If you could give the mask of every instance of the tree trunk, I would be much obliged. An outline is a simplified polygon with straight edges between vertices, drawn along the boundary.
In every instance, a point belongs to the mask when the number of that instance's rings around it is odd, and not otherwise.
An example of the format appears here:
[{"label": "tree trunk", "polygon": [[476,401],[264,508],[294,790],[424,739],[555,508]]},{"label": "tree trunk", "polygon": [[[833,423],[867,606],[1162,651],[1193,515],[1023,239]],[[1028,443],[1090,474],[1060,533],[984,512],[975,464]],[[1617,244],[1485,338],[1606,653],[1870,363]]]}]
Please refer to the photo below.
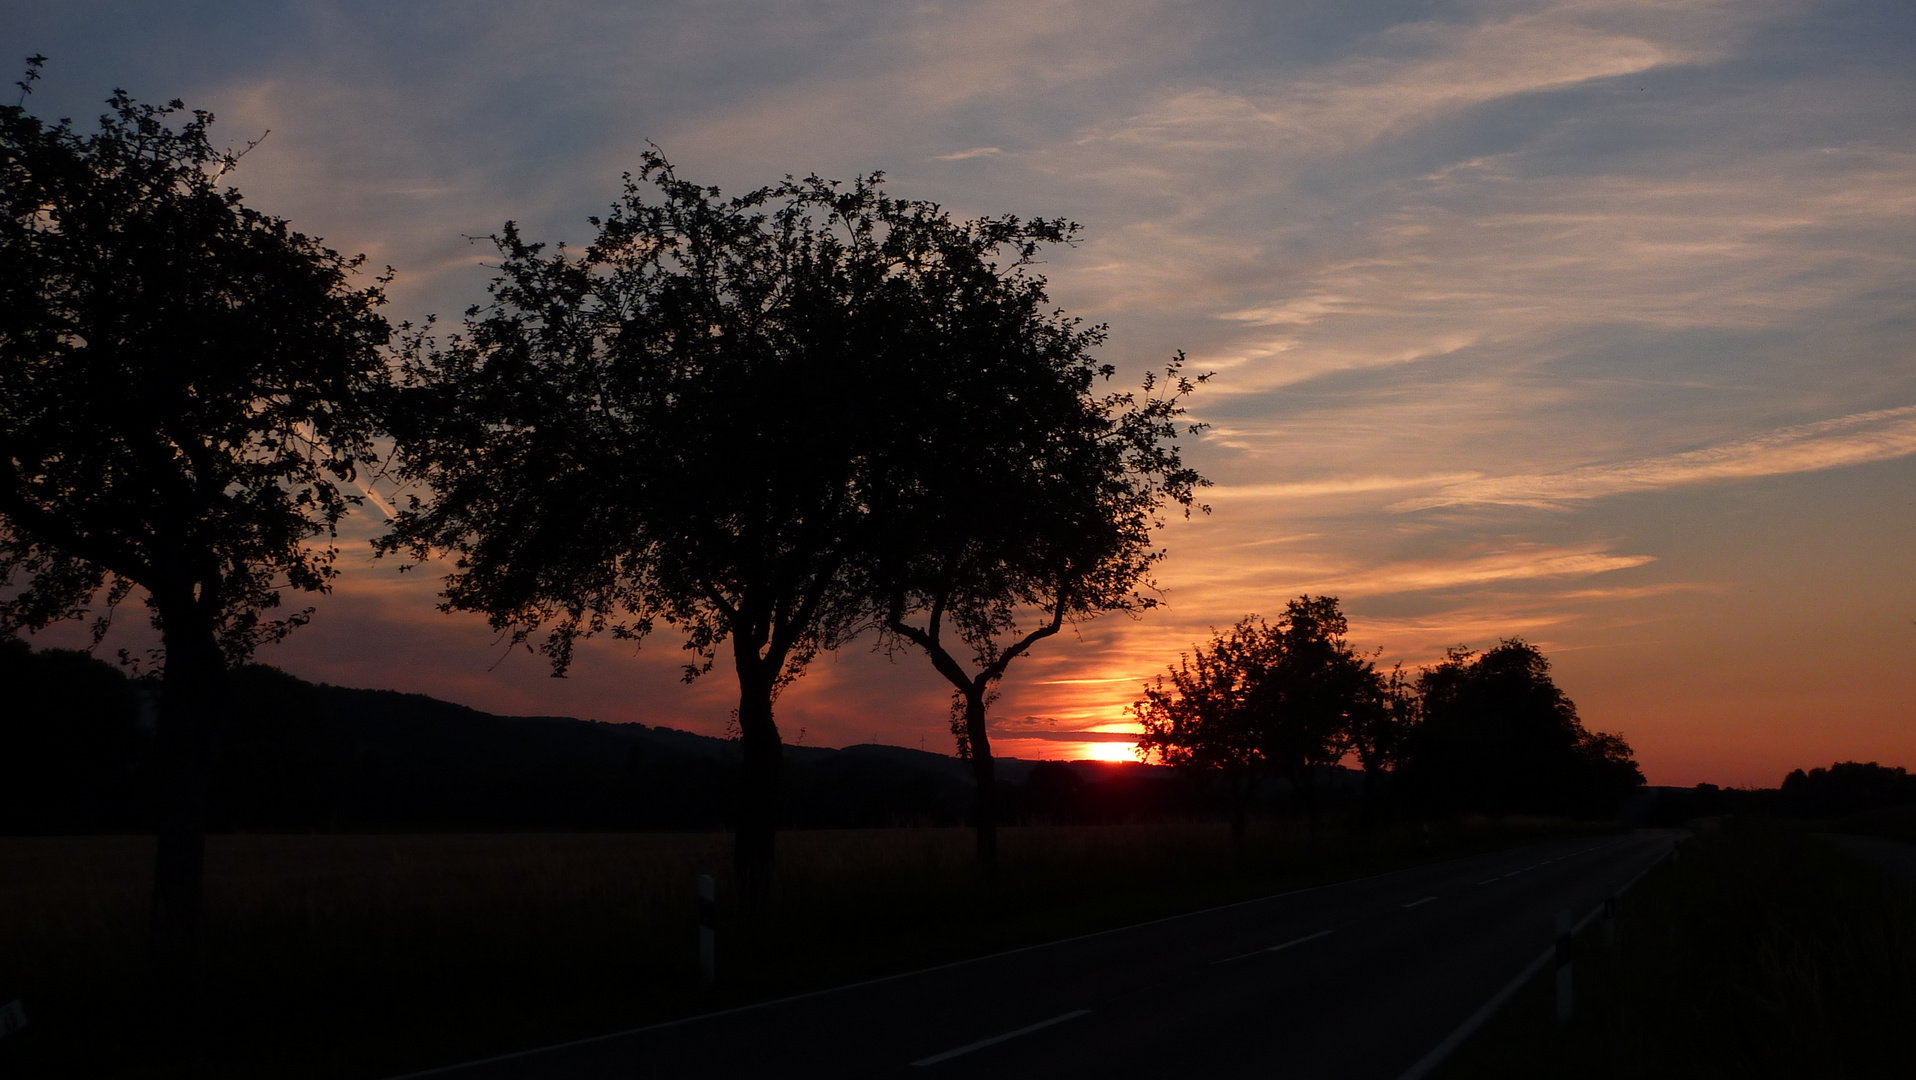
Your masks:
[{"label": "tree trunk", "polygon": [[1294,797],[1300,800],[1306,813],[1307,825],[1307,834],[1314,839],[1317,834],[1319,821],[1316,785],[1311,766],[1305,765],[1291,773],[1291,778]]},{"label": "tree trunk", "polygon": [[1378,769],[1370,764],[1366,764],[1363,771],[1363,778],[1361,830],[1367,835],[1375,825],[1376,775]]},{"label": "tree trunk", "polygon": [[772,699],[776,674],[749,643],[735,637],[734,645],[740,684],[739,719],[743,765],[736,826],[734,860],[742,897],[750,908],[761,912],[771,906],[782,755],[782,742],[773,718]]},{"label": "tree trunk", "polygon": [[207,794],[213,733],[225,706],[225,665],[213,628],[189,611],[161,609],[165,659],[156,732],[161,784],[149,945],[157,1000],[156,1020],[165,1027],[160,1039],[177,1055],[192,1056],[198,1044],[202,983],[202,906]]},{"label": "tree trunk", "polygon": [[975,783],[973,815],[979,862],[988,877],[995,877],[998,865],[997,821],[998,817],[994,764],[987,731],[985,697],[987,687],[981,679],[964,689],[966,731]]},{"label": "tree trunk", "polygon": [[1223,778],[1228,805],[1231,815],[1231,837],[1234,851],[1241,854],[1247,837],[1249,809],[1257,787],[1256,775],[1248,771],[1241,773],[1227,769]]}]

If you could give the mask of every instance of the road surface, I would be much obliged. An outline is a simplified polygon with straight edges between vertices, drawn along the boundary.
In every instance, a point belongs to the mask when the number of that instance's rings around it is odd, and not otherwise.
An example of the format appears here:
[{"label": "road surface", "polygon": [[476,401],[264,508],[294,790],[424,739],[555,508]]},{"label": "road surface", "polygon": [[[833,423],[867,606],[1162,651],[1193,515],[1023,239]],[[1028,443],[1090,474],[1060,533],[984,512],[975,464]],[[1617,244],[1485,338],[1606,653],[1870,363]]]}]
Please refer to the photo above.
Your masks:
[{"label": "road surface", "polygon": [[1397,1078],[1413,1067],[1550,946],[1559,909],[1580,919],[1669,850],[1672,833],[1554,841],[1309,889],[905,975],[536,1051],[415,1074],[439,1080],[631,1080],[650,1077],[817,1076],[984,1077],[1101,1077],[1256,1076]]}]

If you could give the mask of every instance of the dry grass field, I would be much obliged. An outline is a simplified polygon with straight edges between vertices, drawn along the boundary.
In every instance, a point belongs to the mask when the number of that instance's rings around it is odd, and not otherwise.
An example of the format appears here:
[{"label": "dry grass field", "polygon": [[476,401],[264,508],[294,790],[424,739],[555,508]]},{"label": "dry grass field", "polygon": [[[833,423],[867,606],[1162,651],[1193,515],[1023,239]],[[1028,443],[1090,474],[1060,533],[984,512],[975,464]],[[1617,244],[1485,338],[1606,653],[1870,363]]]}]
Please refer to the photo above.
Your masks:
[{"label": "dry grass field", "polygon": [[[1560,828],[1544,822],[1477,822],[1439,828],[1429,840],[1400,828],[1356,838],[1336,829],[1266,823],[1236,852],[1222,824],[1009,828],[1003,836],[1004,867],[995,884],[981,881],[972,862],[972,835],[962,828],[792,832],[781,835],[776,910],[756,923],[730,905],[729,834],[289,835],[212,837],[207,864],[207,1047],[200,1076],[373,1077],[620,1029],[698,1011],[842,983],[1268,893],[1286,887],[1519,841]],[[0,1000],[23,999],[30,1026],[0,1044],[0,1072],[10,1076],[150,1076],[139,1051],[148,1015],[143,965],[150,837],[0,838]],[[694,880],[708,871],[720,880],[720,989],[697,989]]]}]

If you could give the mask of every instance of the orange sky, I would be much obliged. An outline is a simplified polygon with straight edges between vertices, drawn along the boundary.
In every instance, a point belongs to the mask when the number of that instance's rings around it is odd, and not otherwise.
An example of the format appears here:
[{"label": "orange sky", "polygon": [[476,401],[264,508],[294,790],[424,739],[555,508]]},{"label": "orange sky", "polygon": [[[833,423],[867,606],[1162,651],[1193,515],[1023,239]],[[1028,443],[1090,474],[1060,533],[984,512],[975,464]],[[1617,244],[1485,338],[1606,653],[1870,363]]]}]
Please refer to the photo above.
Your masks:
[{"label": "orange sky", "polygon": [[[1542,646],[1589,727],[1626,733],[1653,783],[1774,784],[1787,769],[1852,758],[1916,766],[1916,70],[1916,9],[1901,0],[1793,4],[1743,0],[1255,4],[1060,0],[653,10],[571,3],[500,3],[481,21],[460,5],[201,5],[158,25],[129,2],[19,11],[0,28],[0,46],[55,58],[33,99],[43,115],[90,116],[111,86],[213,110],[233,143],[273,131],[235,175],[250,203],[398,271],[390,315],[454,314],[483,297],[487,248],[466,241],[515,218],[533,238],[581,240],[649,139],[664,147],[686,177],[736,190],[790,174],[888,171],[896,195],[940,200],[960,214],[1064,215],[1085,223],[1087,242],[1043,264],[1062,308],[1112,327],[1107,356],[1130,380],[1177,348],[1217,375],[1192,406],[1211,427],[1186,456],[1216,482],[1211,516],[1166,527],[1165,607],[1140,620],[1103,619],[1046,643],[1014,667],[996,709],[999,750],[1027,757],[1122,753],[1127,706],[1143,681],[1208,632],[1306,591],[1342,597],[1356,642],[1411,665],[1516,633]],[[351,525],[349,573],[312,624],[263,658],[310,678],[431,693],[501,713],[556,713],[723,731],[732,693],[720,677],[679,685],[675,642],[592,643],[563,682],[501,649],[479,621],[434,612],[433,581],[361,557],[373,520]],[[821,661],[779,704],[790,740],[947,746],[944,685],[920,658],[890,662],[861,643]]]}]

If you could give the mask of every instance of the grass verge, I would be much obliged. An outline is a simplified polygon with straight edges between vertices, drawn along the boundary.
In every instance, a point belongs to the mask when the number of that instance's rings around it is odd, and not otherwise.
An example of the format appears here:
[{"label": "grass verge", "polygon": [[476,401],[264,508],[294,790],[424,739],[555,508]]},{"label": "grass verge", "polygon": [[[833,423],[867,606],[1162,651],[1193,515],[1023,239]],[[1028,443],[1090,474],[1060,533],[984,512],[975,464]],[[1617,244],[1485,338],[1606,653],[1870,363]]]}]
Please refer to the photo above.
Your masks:
[{"label": "grass verge", "polygon": [[1548,969],[1473,1037],[1438,1074],[1446,1080],[1512,1077],[1879,1077],[1911,1075],[1907,1036],[1916,1029],[1916,905],[1872,871],[1797,828],[1769,820],[1733,818],[1703,828],[1680,860],[1657,869],[1619,902],[1617,951],[1606,950],[1599,922],[1574,947],[1576,1013],[1561,1030],[1555,1020],[1555,972]]},{"label": "grass verge", "polygon": [[[210,839],[207,872],[207,1029],[198,1077],[371,1078],[562,1041],[1013,948],[1309,885],[1541,838],[1575,828],[1554,822],[1474,820],[1439,826],[1428,836],[1385,827],[1363,836],[1274,822],[1255,829],[1238,852],[1221,824],[1014,828],[1002,833],[1003,870],[994,884],[978,879],[968,830],[924,829],[794,832],[781,835],[776,909],[755,924],[730,905],[729,836],[722,834],[339,836],[223,836]],[[144,926],[153,841],[144,837],[0,838],[0,1001],[24,999],[30,1026],[0,1043],[0,1073],[9,1076],[166,1076],[145,1063]],[[708,871],[720,879],[720,989],[697,990],[694,880]]]}]

